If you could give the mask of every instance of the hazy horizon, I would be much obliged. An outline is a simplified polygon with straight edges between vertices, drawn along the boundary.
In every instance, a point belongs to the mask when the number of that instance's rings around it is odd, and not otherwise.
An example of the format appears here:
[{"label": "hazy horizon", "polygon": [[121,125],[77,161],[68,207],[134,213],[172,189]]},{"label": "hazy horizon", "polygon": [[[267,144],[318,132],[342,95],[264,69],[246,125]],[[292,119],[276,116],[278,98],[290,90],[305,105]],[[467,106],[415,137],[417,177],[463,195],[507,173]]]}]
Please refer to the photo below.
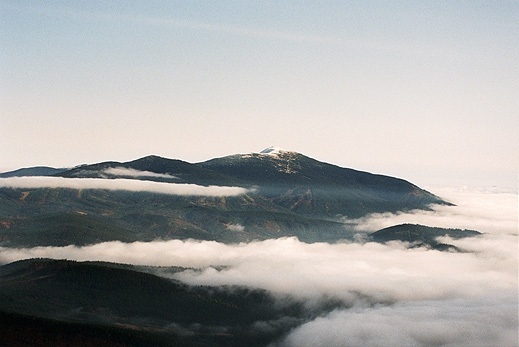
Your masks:
[{"label": "hazy horizon", "polygon": [[[519,179],[519,172],[516,180],[510,179],[512,176],[506,174],[489,177],[483,177],[476,175],[468,176],[461,176],[454,174],[448,174],[441,170],[434,172],[424,173],[418,168],[412,168],[408,170],[400,170],[376,171],[366,168],[355,167],[346,165],[342,167],[378,174],[400,178],[406,180],[423,188],[428,189],[455,188],[466,189],[488,189],[493,190],[498,189],[503,189],[509,192],[519,193],[518,189]],[[29,165],[18,167],[0,167],[0,173],[10,172],[20,169],[41,166],[48,166],[56,168],[71,168],[82,165],[86,165],[109,161],[122,162],[140,159],[134,156],[124,160],[110,159],[105,159],[94,162],[79,162],[68,165],[51,166],[44,163],[33,165]],[[168,157],[171,159],[182,160],[191,163],[196,163],[228,155],[241,154],[248,154],[244,152],[240,153],[229,153],[219,156],[215,156],[199,161],[189,161],[182,158],[174,157]],[[258,153],[262,150],[260,150],[247,153]],[[313,159],[324,161],[317,157],[313,157]],[[329,162],[331,164],[342,166],[340,164]],[[164,156],[154,153],[148,155],[153,155]]]}]

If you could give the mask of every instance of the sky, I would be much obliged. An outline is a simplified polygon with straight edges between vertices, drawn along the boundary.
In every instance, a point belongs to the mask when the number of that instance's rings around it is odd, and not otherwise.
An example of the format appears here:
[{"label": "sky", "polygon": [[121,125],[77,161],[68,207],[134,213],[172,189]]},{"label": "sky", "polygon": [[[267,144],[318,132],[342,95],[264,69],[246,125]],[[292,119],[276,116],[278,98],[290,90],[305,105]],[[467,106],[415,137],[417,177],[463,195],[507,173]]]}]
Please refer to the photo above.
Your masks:
[{"label": "sky", "polygon": [[1,1],[0,6],[0,172],[37,165],[65,167],[111,160],[126,161],[153,154],[194,163],[235,153],[257,152],[275,145],[341,166],[404,178],[419,185],[472,185],[517,188],[519,163],[519,2],[515,1],[251,1],[223,2],[201,1]]}]

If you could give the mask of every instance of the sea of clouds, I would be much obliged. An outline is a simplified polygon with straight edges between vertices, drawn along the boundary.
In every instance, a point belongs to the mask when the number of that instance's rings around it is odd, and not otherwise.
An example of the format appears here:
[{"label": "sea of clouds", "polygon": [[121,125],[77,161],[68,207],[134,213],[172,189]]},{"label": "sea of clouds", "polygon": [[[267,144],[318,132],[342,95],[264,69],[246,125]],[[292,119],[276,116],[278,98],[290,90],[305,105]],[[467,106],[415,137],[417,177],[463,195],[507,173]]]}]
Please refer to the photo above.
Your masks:
[{"label": "sea of clouds", "polygon": [[127,243],[109,242],[82,247],[41,247],[22,249],[0,248],[0,264],[22,259],[40,257],[79,260],[95,260],[144,265],[185,267],[189,269],[173,274],[163,274],[193,285],[239,285],[268,290],[281,300],[288,297],[303,301],[311,308],[331,299],[344,303],[335,310],[323,314],[294,329],[276,345],[285,346],[518,346],[518,193],[511,191],[453,189],[441,189],[433,192],[452,202],[457,206],[437,206],[431,211],[414,211],[409,213],[372,215],[349,223],[354,223],[360,234],[401,223],[418,223],[433,226],[474,229],[482,232],[482,236],[456,240],[445,238],[441,240],[461,248],[465,252],[442,252],[425,248],[409,248],[402,241],[383,244],[369,242],[303,243],[293,237],[235,244],[224,244],[210,241],[184,240]]}]

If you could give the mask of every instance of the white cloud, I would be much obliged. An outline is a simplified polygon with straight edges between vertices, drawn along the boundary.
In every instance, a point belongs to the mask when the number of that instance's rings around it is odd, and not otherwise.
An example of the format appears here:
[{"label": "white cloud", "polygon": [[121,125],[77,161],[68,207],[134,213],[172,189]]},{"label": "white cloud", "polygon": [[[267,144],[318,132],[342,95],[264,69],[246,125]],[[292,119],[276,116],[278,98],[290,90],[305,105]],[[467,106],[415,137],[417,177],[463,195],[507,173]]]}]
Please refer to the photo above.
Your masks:
[{"label": "white cloud", "polygon": [[226,226],[227,230],[238,232],[242,232],[246,229],[245,228],[243,225],[239,224],[230,224]]},{"label": "white cloud", "polygon": [[455,206],[448,206],[434,205],[432,211],[417,210],[405,213],[375,213],[359,219],[343,221],[353,224],[356,230],[369,232],[378,230],[393,225],[405,223],[412,223],[449,228],[472,229],[483,232],[500,233],[517,235],[518,231],[517,217],[518,213],[518,197],[517,193],[506,191],[496,193],[488,190],[480,190],[452,189],[437,189],[434,193],[457,205]]},{"label": "white cloud", "polygon": [[[28,249],[1,248],[0,261],[4,263],[19,259],[40,257],[63,258],[78,260],[96,260],[147,265],[188,267],[202,270],[187,270],[176,275],[179,280],[196,285],[217,285],[232,284],[266,289],[282,295],[290,295],[307,300],[320,300],[323,296],[332,297],[351,303],[359,299],[359,295],[373,302],[386,302],[428,300],[438,300],[461,297],[470,297],[517,288],[517,274],[516,243],[507,243],[518,239],[513,235],[514,240],[506,239],[507,244],[493,251],[491,245],[500,241],[483,237],[474,241],[475,247],[488,249],[486,253],[452,253],[418,249],[408,249],[399,243],[385,245],[373,243],[359,244],[326,244],[322,243],[306,244],[294,238],[277,239],[264,241],[229,245],[210,241],[185,241],[177,240],[154,242],[137,242],[133,243],[109,242],[82,247],[39,247]],[[212,266],[225,266],[220,271]]]},{"label": "white cloud", "polygon": [[282,344],[286,346],[371,346],[375,347],[404,346],[414,347],[424,346],[517,346],[518,341],[517,328],[518,324],[517,309],[517,297],[511,295],[504,297],[483,297],[475,299],[460,299],[441,301],[424,301],[400,304],[393,306],[335,311],[324,317],[320,317],[297,328],[289,334]]},{"label": "white cloud", "polygon": [[13,177],[0,179],[0,187],[13,188],[57,188],[80,189],[96,189],[119,190],[138,192],[148,192],[173,195],[202,196],[235,196],[248,193],[248,189],[240,187],[216,186],[203,186],[192,184],[182,184],[126,179],[108,179],[86,178],[38,177]]},{"label": "white cloud", "polygon": [[175,179],[179,178],[173,175],[157,173],[149,171],[142,171],[129,168],[119,167],[115,167],[113,168],[108,168],[102,171],[104,173],[116,176],[127,177],[145,177],[154,178],[152,177],[159,178],[171,178]]}]

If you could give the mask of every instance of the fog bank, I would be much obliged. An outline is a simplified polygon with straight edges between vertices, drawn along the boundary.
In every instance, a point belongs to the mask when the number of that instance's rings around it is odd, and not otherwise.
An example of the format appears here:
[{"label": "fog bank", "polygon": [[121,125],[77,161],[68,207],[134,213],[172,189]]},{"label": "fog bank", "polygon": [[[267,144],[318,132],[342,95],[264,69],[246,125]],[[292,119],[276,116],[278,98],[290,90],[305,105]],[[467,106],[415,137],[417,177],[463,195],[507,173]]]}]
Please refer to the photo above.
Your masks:
[{"label": "fog bank", "polygon": [[40,188],[53,188],[84,189],[95,189],[118,190],[137,192],[147,192],[172,195],[199,196],[235,196],[249,193],[248,189],[240,187],[218,186],[203,186],[192,184],[169,183],[119,178],[115,179],[81,178],[74,178],[30,176],[26,177],[13,177],[0,179],[0,187],[11,188],[25,188],[29,189]]},{"label": "fog bank", "polygon": [[103,170],[102,172],[108,174],[116,176],[129,177],[138,177],[161,178],[166,178],[175,179],[179,177],[169,174],[165,174],[157,173],[149,171],[143,171],[130,168],[120,167],[114,167],[112,168],[108,168]]},{"label": "fog bank", "polygon": [[517,346],[518,338],[517,297],[510,295],[503,297],[498,296],[483,297],[475,299],[458,299],[442,301],[424,301],[408,303],[400,303],[393,306],[377,307],[365,309],[338,310],[324,317],[320,317],[293,330],[279,346],[309,347],[314,346],[360,346],[385,347],[389,346],[416,347],[443,346],[447,347],[486,346]]},{"label": "fog bank", "polygon": [[487,233],[500,233],[518,235],[518,193],[510,190],[469,189],[440,188],[433,190],[435,194],[457,205],[451,206],[433,205],[431,211],[416,210],[411,212],[391,213],[376,213],[357,219],[343,219],[360,232],[370,232],[394,225],[405,223],[422,224],[431,226],[449,228],[472,229]]}]

